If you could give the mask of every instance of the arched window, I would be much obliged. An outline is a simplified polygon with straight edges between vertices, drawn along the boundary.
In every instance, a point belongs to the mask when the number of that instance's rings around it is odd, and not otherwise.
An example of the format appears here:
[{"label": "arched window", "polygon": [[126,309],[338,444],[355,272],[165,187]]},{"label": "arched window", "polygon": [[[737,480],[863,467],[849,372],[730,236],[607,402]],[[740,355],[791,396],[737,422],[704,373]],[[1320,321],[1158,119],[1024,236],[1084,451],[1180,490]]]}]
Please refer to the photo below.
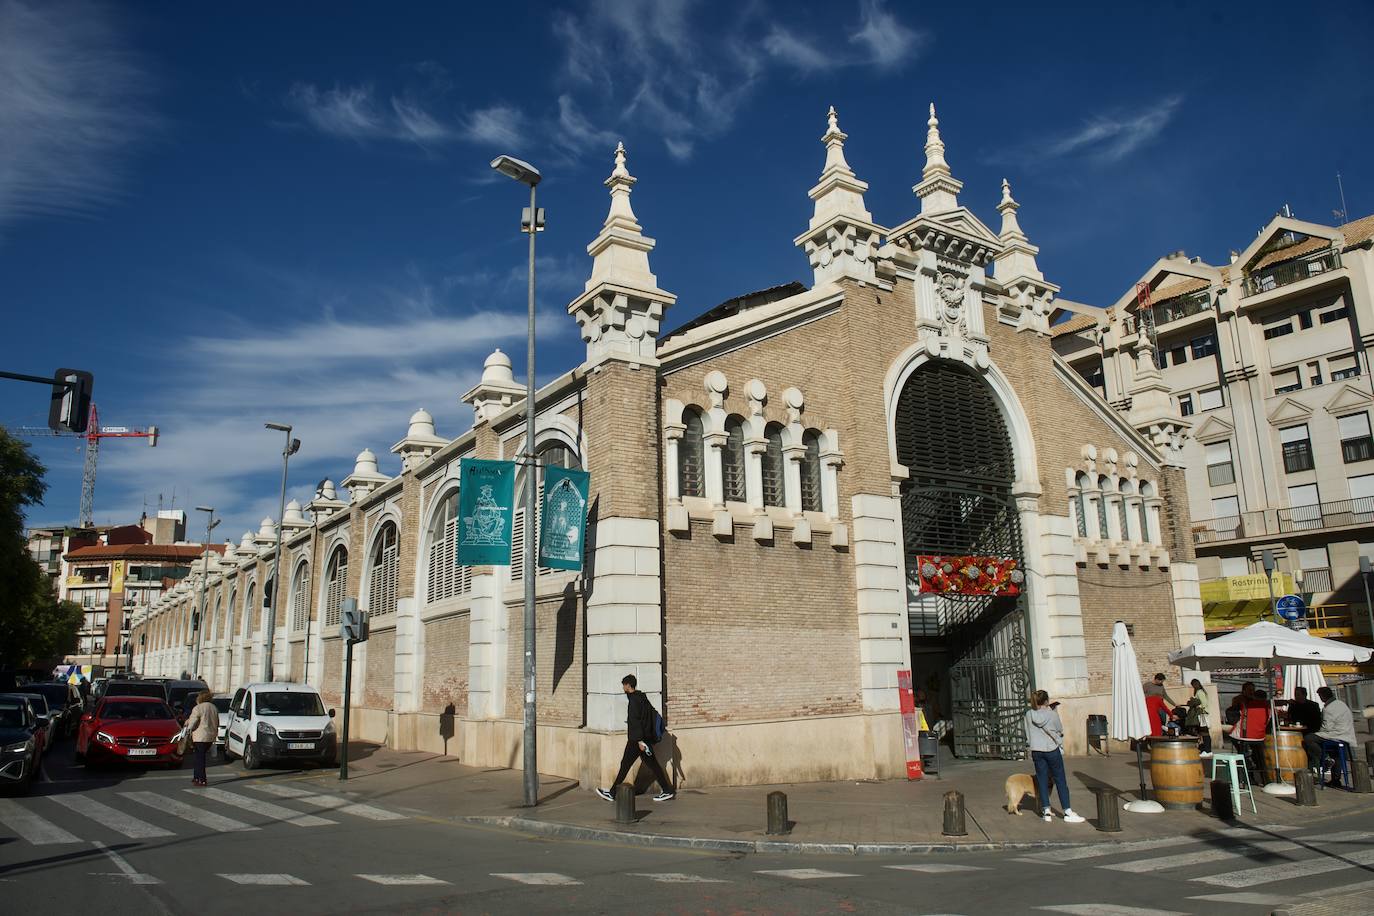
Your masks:
[{"label": "arched window", "polygon": [[1128,497],[1134,493],[1134,489],[1130,481],[1121,481],[1118,488],[1120,492],[1117,503],[1120,531],[1120,539],[1124,542],[1132,541],[1127,504]]},{"label": "arched window", "polygon": [[805,450],[800,466],[801,507],[804,511],[822,511],[822,484],[819,451],[820,434],[815,430],[807,430],[802,437]]},{"label": "arched window", "polygon": [[458,490],[451,490],[440,502],[435,509],[428,532],[428,557],[426,603],[433,603],[469,593],[471,588],[471,566],[456,566],[457,508],[459,494]]},{"label": "arched window", "polygon": [[369,560],[370,573],[368,615],[375,616],[390,614],[396,612],[399,569],[398,534],[396,524],[387,520],[380,528],[374,540]]},{"label": "arched window", "polygon": [[1153,543],[1153,539],[1149,519],[1149,510],[1145,502],[1154,496],[1154,487],[1147,481],[1140,484],[1140,491],[1141,499],[1138,505],[1139,518],[1142,543]]},{"label": "arched window", "polygon": [[[540,447],[537,453],[537,463],[538,471],[533,532],[530,537],[537,545],[542,509],[544,485],[544,469],[548,467],[571,469],[581,468],[581,463],[575,451],[562,443],[555,441]],[[522,473],[518,479],[515,493],[519,504],[513,519],[511,580],[516,581],[523,580],[524,571],[524,548],[526,537],[524,502],[524,477]],[[537,567],[537,575],[544,575],[562,571]]]},{"label": "arched window", "polygon": [[222,595],[217,595],[209,624],[208,634],[208,638],[211,642],[216,639],[219,633],[222,624],[220,618],[222,607]]},{"label": "arched window", "polygon": [[765,506],[785,506],[785,483],[782,444],[782,426],[776,423],[768,425],[765,430],[766,447],[762,459],[763,501]]},{"label": "arched window", "polygon": [[256,583],[250,583],[246,592],[242,618],[243,622],[243,628],[242,635],[246,637],[252,634],[252,624],[255,611]]},{"label": "arched window", "polygon": [[1110,531],[1106,501],[1109,488],[1109,483],[1106,477],[1102,476],[1098,481],[1097,515],[1099,524],[1098,533],[1099,538],[1104,541],[1110,539]]},{"label": "arched window", "polygon": [[231,590],[225,611],[225,619],[222,633],[226,639],[232,638],[234,632],[235,614],[235,610],[237,603],[237,588]]},{"label": "arched window", "polygon": [[683,412],[684,432],[678,448],[679,466],[679,496],[684,497],[700,497],[705,495],[704,472],[703,422],[700,412],[695,408],[688,408]]},{"label": "arched window", "polygon": [[1071,495],[1073,512],[1075,518],[1077,533],[1080,538],[1088,538],[1087,519],[1087,500],[1085,492],[1089,485],[1086,473],[1080,471],[1076,476],[1075,481],[1076,487],[1075,492]]},{"label": "arched window", "polygon": [[332,553],[327,564],[324,597],[324,624],[328,633],[337,632],[340,622],[342,601],[345,593],[348,568],[348,550],[340,544]]},{"label": "arched window", "polygon": [[728,501],[747,502],[747,483],[744,441],[744,422],[740,416],[730,416],[725,423],[726,439],[722,455],[724,499]]},{"label": "arched window", "polygon": [[308,616],[308,598],[310,583],[310,569],[308,563],[302,560],[296,567],[291,584],[291,628],[292,632],[304,630]]}]

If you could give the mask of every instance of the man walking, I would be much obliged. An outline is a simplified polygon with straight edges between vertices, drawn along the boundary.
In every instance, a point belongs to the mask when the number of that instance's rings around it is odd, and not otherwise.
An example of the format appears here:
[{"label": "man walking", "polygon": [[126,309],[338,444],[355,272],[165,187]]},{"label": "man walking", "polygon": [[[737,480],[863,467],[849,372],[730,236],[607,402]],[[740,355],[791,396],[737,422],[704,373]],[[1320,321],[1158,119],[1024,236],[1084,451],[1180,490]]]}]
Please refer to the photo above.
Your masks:
[{"label": "man walking", "polygon": [[596,793],[605,800],[614,801],[614,789],[624,782],[632,765],[637,758],[648,766],[663,790],[654,797],[654,801],[667,801],[675,798],[675,793],[651,746],[657,739],[655,728],[656,711],[645,694],[637,690],[637,678],[631,674],[622,678],[622,687],[628,698],[627,719],[627,742],[618,774],[609,789],[596,788]]},{"label": "man walking", "polygon": [[[1356,742],[1352,712],[1345,702],[1337,698],[1329,687],[1322,686],[1317,692],[1324,705],[1322,710],[1320,731],[1304,734],[1303,743],[1311,766],[1316,767],[1320,765],[1323,753],[1322,741],[1338,741],[1346,743],[1348,758],[1352,753]],[[1333,764],[1331,778],[1327,784],[1332,787],[1341,787],[1339,772]]]}]

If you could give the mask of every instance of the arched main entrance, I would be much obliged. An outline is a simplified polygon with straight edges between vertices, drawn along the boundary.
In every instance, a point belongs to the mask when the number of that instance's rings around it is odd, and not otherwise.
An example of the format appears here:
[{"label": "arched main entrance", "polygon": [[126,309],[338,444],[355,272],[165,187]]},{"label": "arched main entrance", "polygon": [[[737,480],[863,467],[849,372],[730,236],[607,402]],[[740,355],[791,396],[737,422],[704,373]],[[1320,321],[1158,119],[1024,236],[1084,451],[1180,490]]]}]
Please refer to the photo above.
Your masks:
[{"label": "arched main entrance", "polygon": [[909,472],[900,492],[914,684],[933,691],[935,702],[952,723],[954,752],[963,757],[1018,759],[1024,755],[1026,741],[1023,719],[1030,682],[1024,597],[920,593],[918,557],[935,555],[988,556],[1014,560],[1024,569],[1021,529],[1013,494],[1015,456],[1004,418],[989,387],[973,370],[950,360],[932,360],[914,370],[901,390],[893,419],[897,459]]}]

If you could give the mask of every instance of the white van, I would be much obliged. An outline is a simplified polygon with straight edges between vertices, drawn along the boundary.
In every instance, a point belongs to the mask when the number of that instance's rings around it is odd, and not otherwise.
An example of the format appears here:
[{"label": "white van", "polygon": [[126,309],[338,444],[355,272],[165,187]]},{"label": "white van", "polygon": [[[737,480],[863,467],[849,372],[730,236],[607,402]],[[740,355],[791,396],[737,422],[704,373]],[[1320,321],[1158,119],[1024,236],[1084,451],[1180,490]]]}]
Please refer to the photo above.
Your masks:
[{"label": "white van", "polygon": [[280,760],[305,760],[318,762],[325,766],[335,766],[337,759],[337,734],[333,723],[334,709],[325,709],[318,691],[309,685],[289,683],[256,683],[240,688],[231,700],[225,738],[225,758],[242,757],[244,769],[255,769],[264,762]]}]

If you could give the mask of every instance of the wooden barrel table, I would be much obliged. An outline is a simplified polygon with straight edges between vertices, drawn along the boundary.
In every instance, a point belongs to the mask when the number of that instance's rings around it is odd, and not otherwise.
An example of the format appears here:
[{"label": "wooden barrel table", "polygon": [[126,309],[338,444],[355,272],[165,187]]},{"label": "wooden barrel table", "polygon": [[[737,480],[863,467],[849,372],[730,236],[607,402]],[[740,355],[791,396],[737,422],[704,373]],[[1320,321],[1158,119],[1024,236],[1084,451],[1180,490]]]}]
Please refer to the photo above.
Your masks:
[{"label": "wooden barrel table", "polygon": [[1294,785],[1294,773],[1307,767],[1307,755],[1302,743],[1303,732],[1299,729],[1293,729],[1281,727],[1278,736],[1276,750],[1274,734],[1266,736],[1264,743],[1264,760],[1268,777],[1290,785]]},{"label": "wooden barrel table", "polygon": [[1203,800],[1204,777],[1196,739],[1192,737],[1175,738],[1167,737],[1150,737],[1149,742],[1151,779],[1153,787],[1153,798],[1167,809],[1182,810],[1196,808]]}]

